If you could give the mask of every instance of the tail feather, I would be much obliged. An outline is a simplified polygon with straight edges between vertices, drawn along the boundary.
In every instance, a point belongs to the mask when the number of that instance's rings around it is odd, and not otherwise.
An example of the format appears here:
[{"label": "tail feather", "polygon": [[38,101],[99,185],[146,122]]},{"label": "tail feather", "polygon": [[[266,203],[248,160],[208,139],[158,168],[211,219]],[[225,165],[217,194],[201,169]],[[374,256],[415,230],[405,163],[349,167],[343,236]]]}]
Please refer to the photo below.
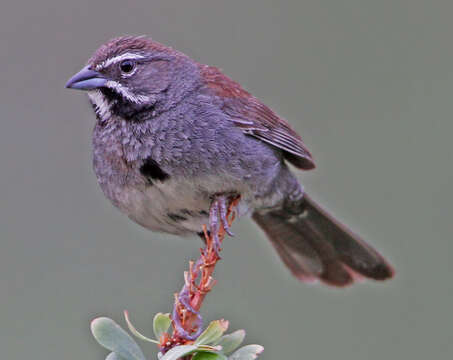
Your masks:
[{"label": "tail feather", "polygon": [[358,236],[336,221],[305,194],[303,199],[296,203],[288,203],[280,209],[263,212],[258,211],[253,214],[253,218],[264,231],[284,263],[297,278],[305,282],[311,282],[319,279],[329,285],[344,287],[350,285],[360,278],[365,277],[377,280],[384,280],[392,277],[394,273],[392,268],[381,255]]}]

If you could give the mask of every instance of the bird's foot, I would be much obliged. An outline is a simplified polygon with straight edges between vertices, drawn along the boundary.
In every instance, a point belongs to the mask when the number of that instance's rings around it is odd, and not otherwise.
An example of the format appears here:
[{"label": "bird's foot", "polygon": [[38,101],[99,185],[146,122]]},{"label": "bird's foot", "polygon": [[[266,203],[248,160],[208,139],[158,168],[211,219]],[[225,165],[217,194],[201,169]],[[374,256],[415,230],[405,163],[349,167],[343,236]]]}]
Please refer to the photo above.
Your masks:
[{"label": "bird's foot", "polygon": [[179,306],[176,303],[173,309],[172,316],[175,332],[183,339],[191,341],[197,339],[203,330],[203,322],[202,317],[199,311],[197,311],[191,306],[190,301],[189,291],[186,284],[183,289],[177,297],[178,300],[184,309],[181,311],[189,311],[193,313],[196,317],[196,321],[193,325],[197,330],[194,332],[187,331],[181,321],[181,318],[185,318],[185,316],[178,313]]},{"label": "bird's foot", "polygon": [[229,236],[234,236],[230,229],[230,225],[228,219],[228,211],[231,200],[229,196],[223,195],[216,195],[213,199],[210,209],[209,216],[209,231],[212,237],[213,247],[218,256],[221,249],[221,242],[219,238],[219,232],[221,227]]},{"label": "bird's foot", "polygon": [[[203,320],[199,310],[198,312],[191,304],[191,294],[194,287],[196,287],[195,282],[200,273],[200,267],[202,263],[201,257],[195,264],[191,262],[189,271],[185,273],[185,284],[180,292],[177,296],[177,300],[173,309],[172,319],[173,319],[176,332],[183,338],[187,340],[195,340],[201,333],[203,329]],[[196,319],[194,323],[196,330],[193,334],[186,330],[183,325],[181,319],[187,318],[184,314],[180,314],[177,312],[183,312],[187,314],[187,311],[195,315]]]}]

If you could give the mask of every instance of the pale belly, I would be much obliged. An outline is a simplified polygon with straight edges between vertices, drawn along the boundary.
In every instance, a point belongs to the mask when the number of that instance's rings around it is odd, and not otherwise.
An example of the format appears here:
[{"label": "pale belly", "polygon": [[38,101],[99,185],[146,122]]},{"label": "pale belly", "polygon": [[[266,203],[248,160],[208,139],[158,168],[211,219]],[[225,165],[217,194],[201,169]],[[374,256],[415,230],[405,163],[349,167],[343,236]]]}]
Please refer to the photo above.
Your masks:
[{"label": "pale belly", "polygon": [[131,219],[147,229],[179,235],[188,235],[201,232],[204,225],[208,224],[209,216],[209,209],[214,193],[234,193],[241,194],[242,199],[238,207],[238,212],[241,216],[250,210],[250,191],[245,184],[233,183],[227,179],[223,180],[219,178],[215,181],[211,178],[205,180],[197,179],[192,182],[172,178],[164,182],[157,182],[150,186],[135,187],[129,186],[123,187],[116,195],[116,205]]}]

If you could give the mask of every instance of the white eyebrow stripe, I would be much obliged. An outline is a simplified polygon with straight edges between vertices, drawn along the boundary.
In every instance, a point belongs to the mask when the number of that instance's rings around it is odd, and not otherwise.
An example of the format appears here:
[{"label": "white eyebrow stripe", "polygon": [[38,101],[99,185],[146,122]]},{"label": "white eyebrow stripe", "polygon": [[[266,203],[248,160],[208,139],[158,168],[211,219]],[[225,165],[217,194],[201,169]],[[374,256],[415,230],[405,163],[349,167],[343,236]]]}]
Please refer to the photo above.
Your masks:
[{"label": "white eyebrow stripe", "polygon": [[121,84],[115,81],[111,80],[110,80],[106,82],[105,86],[113,90],[114,90],[128,100],[137,104],[142,104],[149,101],[150,99],[148,96],[139,94],[138,95],[134,94],[127,88]]},{"label": "white eyebrow stripe", "polygon": [[98,71],[107,67],[113,64],[127,59],[134,60],[141,59],[145,58],[145,56],[140,54],[132,53],[125,53],[123,54],[122,54],[106,60],[96,66],[96,70]]}]

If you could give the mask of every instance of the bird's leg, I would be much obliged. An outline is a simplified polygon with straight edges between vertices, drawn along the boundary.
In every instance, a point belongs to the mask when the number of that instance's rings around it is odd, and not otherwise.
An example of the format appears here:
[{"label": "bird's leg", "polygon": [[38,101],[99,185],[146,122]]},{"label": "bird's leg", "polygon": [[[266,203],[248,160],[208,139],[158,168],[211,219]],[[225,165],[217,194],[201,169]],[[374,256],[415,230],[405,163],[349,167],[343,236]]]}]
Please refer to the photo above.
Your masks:
[{"label": "bird's leg", "polygon": [[228,206],[230,205],[230,201],[227,197],[223,196],[219,198],[219,207],[220,219],[223,227],[226,233],[231,236],[235,236],[233,232],[231,232],[229,223],[228,218]]},{"label": "bird's leg", "polygon": [[231,201],[229,196],[223,195],[216,195],[213,199],[210,209],[209,216],[209,225],[210,233],[212,237],[214,249],[218,256],[221,249],[221,243],[219,237],[219,233],[220,227],[223,227],[224,231],[231,236],[235,235],[230,231],[230,227],[228,219],[227,220],[228,208]]},{"label": "bird's leg", "polygon": [[217,197],[215,198],[214,198],[211,204],[209,215],[209,228],[212,239],[214,251],[218,256],[220,251],[221,250],[220,245],[219,235],[218,235],[220,227],[219,210],[219,198],[221,197]]}]

